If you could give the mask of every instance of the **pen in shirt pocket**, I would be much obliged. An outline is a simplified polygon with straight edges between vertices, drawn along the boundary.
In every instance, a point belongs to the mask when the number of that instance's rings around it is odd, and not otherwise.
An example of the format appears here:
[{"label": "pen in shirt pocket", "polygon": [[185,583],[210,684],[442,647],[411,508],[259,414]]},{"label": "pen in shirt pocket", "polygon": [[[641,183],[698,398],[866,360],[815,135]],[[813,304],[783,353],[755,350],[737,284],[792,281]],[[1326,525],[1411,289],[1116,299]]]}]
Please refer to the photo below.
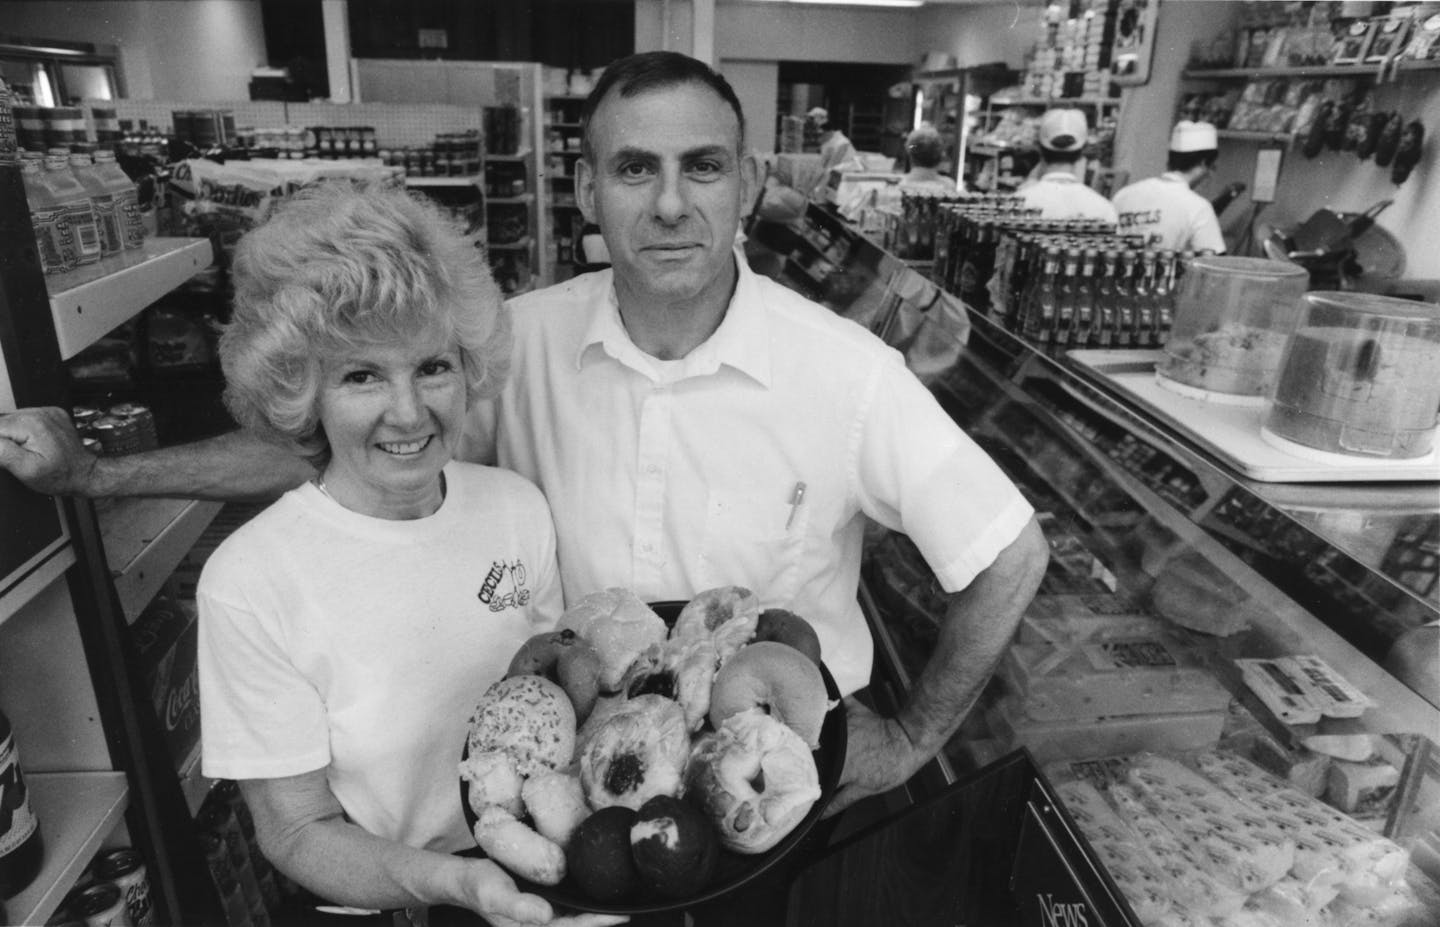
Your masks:
[{"label": "pen in shirt pocket", "polygon": [[801,481],[796,483],[792,492],[789,504],[790,510],[785,526],[788,531],[792,526],[798,510],[804,500],[806,491],[806,486],[805,482]]}]

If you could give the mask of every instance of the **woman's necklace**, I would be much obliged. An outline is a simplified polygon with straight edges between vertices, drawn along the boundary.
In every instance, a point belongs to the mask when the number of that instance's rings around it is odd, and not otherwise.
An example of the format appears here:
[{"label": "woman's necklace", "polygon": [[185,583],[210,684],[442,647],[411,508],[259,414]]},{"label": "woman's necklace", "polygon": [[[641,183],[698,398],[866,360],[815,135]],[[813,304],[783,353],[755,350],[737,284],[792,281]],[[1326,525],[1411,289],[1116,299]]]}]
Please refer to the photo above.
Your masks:
[{"label": "woman's necklace", "polygon": [[[345,506],[341,503],[330,493],[326,487],[324,479],[324,474],[322,471],[312,482],[321,493],[338,505]],[[443,471],[439,475],[439,482],[441,502],[446,498],[447,488],[446,477]]]}]

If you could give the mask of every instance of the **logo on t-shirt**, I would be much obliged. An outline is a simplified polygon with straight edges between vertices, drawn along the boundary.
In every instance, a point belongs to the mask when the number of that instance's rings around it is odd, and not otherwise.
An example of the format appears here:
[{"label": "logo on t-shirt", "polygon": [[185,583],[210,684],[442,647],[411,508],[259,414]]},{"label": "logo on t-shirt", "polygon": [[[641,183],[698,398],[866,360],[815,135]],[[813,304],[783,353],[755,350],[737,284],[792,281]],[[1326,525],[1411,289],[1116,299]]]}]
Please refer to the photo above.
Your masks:
[{"label": "logo on t-shirt", "polygon": [[523,561],[516,560],[510,563],[495,561],[490,568],[478,593],[479,600],[486,605],[491,612],[498,612],[513,608],[522,607],[530,601],[532,593],[526,586],[527,571]]}]

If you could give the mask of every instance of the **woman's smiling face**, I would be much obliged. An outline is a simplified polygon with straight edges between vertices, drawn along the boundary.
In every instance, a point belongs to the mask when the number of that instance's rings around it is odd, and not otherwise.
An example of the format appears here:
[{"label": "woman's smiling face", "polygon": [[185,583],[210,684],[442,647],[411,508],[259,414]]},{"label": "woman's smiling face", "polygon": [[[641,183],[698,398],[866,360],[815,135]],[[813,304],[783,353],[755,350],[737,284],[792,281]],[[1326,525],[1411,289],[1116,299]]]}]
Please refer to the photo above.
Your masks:
[{"label": "woman's smiling face", "polygon": [[364,343],[344,348],[322,361],[322,383],[319,397],[320,421],[332,455],[324,474],[325,489],[339,504],[363,514],[392,519],[422,518],[438,509],[442,496],[440,472],[459,447],[466,413],[466,395],[460,355],[451,337],[434,331],[392,343]]}]

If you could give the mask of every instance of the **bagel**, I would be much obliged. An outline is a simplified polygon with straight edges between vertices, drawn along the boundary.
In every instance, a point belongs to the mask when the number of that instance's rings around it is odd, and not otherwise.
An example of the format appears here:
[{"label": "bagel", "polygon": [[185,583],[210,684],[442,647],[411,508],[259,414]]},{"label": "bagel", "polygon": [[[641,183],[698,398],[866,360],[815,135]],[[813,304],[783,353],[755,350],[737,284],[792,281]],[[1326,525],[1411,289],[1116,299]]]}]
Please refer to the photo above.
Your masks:
[{"label": "bagel", "polygon": [[712,728],[718,731],[729,717],[753,708],[758,708],[793,729],[812,750],[818,746],[825,714],[830,705],[824,681],[817,665],[797,649],[775,641],[761,641],[742,647],[717,673],[712,690],[709,717]]},{"label": "bagel", "polygon": [[686,604],[675,621],[671,636],[680,639],[695,639],[710,638],[714,642],[721,664],[727,660],[754,637],[760,612],[759,599],[747,588],[733,585],[713,588],[699,593]]},{"label": "bagel", "polygon": [[763,711],[752,709],[730,716],[718,729],[699,738],[692,753],[686,776],[687,795],[700,805],[715,825],[723,846],[740,854],[756,854],[771,849],[801,821],[821,795],[817,769],[811,751],[794,731]]},{"label": "bagel", "polygon": [[598,653],[601,663],[600,686],[603,693],[618,692],[625,673],[633,661],[650,645],[665,640],[668,634],[665,622],[630,590],[616,587],[587,595],[561,615],[557,631],[571,630],[590,643]]},{"label": "bagel", "polygon": [[681,791],[683,770],[690,751],[690,736],[683,712],[678,703],[659,695],[644,694],[623,703],[587,732],[585,744],[580,756],[580,776],[586,799],[593,810],[620,804],[635,811],[649,798],[659,794],[676,795]]},{"label": "bagel", "polygon": [[560,685],[572,702],[578,723],[583,723],[593,708],[599,694],[601,674],[603,667],[600,655],[591,644],[572,629],[537,634],[528,639],[513,656],[505,676],[528,675],[542,676]]},{"label": "bagel", "polygon": [[514,763],[516,771],[522,779],[544,770],[562,768],[571,762],[574,754],[576,726],[575,714],[569,698],[558,685],[540,676],[522,675],[499,680],[486,689],[473,712],[467,737],[467,746],[471,757],[496,750],[507,754]]},{"label": "bagel", "polygon": [[719,660],[713,641],[708,638],[684,640],[673,638],[659,644],[650,645],[630,667],[622,683],[622,692],[628,699],[647,694],[657,694],[677,701],[683,710],[688,729],[693,732],[702,726],[709,711],[712,686]]},{"label": "bagel", "polygon": [[822,649],[818,635],[814,628],[806,619],[788,610],[776,608],[771,608],[761,612],[755,631],[755,642],[771,640],[786,644],[799,650],[818,665],[822,660]]}]

